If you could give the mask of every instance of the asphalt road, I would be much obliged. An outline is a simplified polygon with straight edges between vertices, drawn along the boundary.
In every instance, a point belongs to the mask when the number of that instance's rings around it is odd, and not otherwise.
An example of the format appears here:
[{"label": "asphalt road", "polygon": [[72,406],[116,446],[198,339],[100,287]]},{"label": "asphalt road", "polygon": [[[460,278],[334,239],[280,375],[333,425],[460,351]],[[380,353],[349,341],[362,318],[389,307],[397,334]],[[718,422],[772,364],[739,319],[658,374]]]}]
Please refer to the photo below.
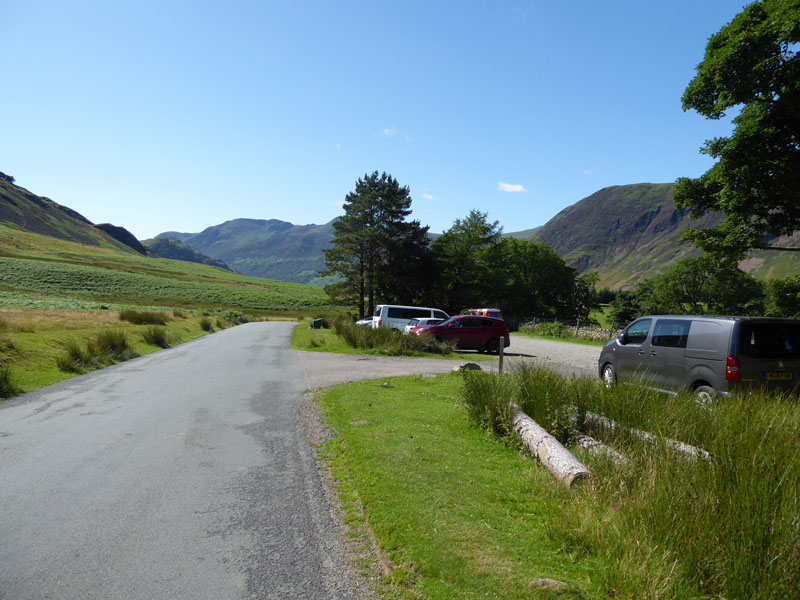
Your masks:
[{"label": "asphalt road", "polygon": [[361,598],[362,591],[351,575],[337,526],[326,501],[312,452],[296,416],[307,383],[296,353],[287,350],[292,323],[255,323],[236,327],[40,390],[0,404],[0,599],[272,598]]}]

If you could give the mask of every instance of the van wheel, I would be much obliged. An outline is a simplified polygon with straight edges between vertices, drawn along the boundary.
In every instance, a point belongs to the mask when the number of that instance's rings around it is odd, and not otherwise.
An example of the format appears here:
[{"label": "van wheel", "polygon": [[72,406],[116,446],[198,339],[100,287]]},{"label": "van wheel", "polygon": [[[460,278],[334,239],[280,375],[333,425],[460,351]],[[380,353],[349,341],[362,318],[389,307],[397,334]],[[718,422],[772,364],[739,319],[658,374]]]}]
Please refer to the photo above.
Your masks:
[{"label": "van wheel", "polygon": [[606,389],[611,389],[615,385],[616,381],[616,375],[614,367],[610,364],[606,364],[603,369],[602,373],[602,377],[604,385]]},{"label": "van wheel", "polygon": [[716,395],[715,390],[711,387],[706,385],[702,385],[697,387],[694,391],[694,396],[696,401],[702,406],[708,406],[714,403],[716,399]]}]

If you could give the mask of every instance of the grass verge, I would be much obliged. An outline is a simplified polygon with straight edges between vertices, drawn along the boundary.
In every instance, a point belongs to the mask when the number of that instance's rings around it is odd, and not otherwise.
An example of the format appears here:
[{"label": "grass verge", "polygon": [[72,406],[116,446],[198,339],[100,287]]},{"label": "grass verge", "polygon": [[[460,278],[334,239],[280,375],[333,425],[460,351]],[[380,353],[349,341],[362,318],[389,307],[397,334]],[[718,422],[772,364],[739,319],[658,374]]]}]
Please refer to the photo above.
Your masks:
[{"label": "grass verge", "polygon": [[[567,379],[549,370],[524,369],[500,382],[498,377],[484,373],[472,374],[466,379],[465,400],[484,426],[503,432],[508,426],[497,428],[492,407],[513,396],[521,407],[552,434],[568,442],[574,426],[591,434],[624,454],[629,463],[621,469],[609,460],[581,456],[597,478],[579,489],[569,510],[553,522],[551,531],[570,550],[615,566],[597,573],[605,595],[624,598],[792,598],[800,587],[800,451],[796,442],[800,435],[800,412],[796,400],[755,391],[735,401],[721,401],[710,407],[700,407],[691,396],[670,397],[633,387],[619,387],[609,391],[595,381]],[[663,442],[668,438],[701,447],[711,453],[710,460],[688,459]],[[617,429],[591,429],[583,418],[588,410],[615,419]],[[660,435],[661,443],[644,443],[631,428]]]},{"label": "grass verge", "polygon": [[[378,586],[383,597],[444,599],[497,597],[510,599],[549,598],[575,599],[600,597],[593,575],[596,561],[565,550],[560,540],[550,535],[550,524],[570,503],[569,494],[512,444],[498,444],[495,437],[472,424],[463,403],[458,400],[463,390],[463,380],[454,374],[432,378],[410,377],[377,382],[353,383],[329,389],[318,398],[326,420],[339,435],[324,448],[355,543],[367,543],[365,530],[375,535],[384,567]],[[562,581],[566,586],[557,590],[537,587],[535,580],[544,578]]]}]

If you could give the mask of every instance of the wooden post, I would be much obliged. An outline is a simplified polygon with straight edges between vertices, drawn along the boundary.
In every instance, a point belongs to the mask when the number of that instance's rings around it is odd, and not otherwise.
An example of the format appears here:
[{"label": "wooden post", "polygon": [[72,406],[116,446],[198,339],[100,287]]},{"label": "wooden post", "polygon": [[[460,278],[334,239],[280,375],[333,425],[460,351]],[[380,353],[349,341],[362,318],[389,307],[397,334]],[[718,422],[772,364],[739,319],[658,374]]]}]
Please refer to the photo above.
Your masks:
[{"label": "wooden post", "polygon": [[503,372],[504,354],[504,338],[500,337],[498,346],[499,356],[499,365],[498,369],[500,374],[504,373]]},{"label": "wooden post", "polygon": [[575,337],[578,337],[578,335],[580,324],[580,318],[578,318],[577,321],[575,332]]}]

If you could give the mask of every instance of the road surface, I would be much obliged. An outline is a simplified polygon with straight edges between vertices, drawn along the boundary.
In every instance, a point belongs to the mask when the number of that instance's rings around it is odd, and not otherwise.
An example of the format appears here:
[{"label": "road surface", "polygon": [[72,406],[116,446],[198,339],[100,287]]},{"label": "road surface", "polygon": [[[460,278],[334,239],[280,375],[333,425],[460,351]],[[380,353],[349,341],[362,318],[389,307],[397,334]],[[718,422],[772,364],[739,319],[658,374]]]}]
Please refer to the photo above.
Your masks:
[{"label": "road surface", "polygon": [[307,384],[296,354],[287,350],[293,323],[253,323],[230,329],[74,379],[0,404],[0,598],[11,600],[36,599],[115,599],[362,598],[363,592],[349,570],[340,534],[325,498],[312,451],[297,420],[298,407]]},{"label": "road surface", "polygon": [[[369,595],[365,582],[352,574],[340,527],[327,501],[313,453],[297,416],[304,391],[356,379],[450,371],[458,363],[442,360],[377,357],[288,351],[292,323],[255,323],[239,326],[0,403],[0,599],[242,599],[363,599]],[[514,337],[508,360],[526,360],[589,373],[600,349]],[[494,363],[480,363],[489,370]]]}]

